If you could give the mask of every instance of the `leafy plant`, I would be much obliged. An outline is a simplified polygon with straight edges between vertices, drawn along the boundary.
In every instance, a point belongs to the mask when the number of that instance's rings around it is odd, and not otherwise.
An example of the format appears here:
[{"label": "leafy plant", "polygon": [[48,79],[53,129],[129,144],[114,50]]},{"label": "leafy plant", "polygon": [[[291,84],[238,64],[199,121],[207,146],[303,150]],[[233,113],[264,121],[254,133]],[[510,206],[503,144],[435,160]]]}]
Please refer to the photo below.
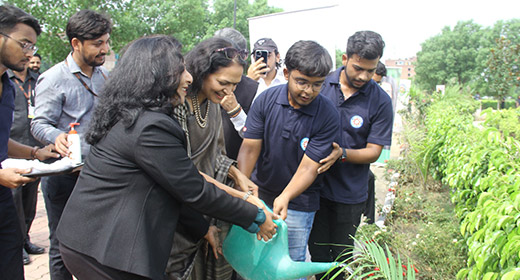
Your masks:
[{"label": "leafy plant", "polygon": [[[341,269],[335,272],[330,279],[335,279],[340,276],[346,271],[349,276],[345,279],[381,279],[400,280],[404,279],[411,280],[415,279],[415,276],[418,271],[409,259],[407,261],[408,266],[404,265],[399,255],[394,256],[387,245],[383,247],[373,240],[369,239],[365,236],[361,235],[360,239],[354,238],[356,246],[353,248],[354,252],[340,264]],[[345,257],[343,254],[337,258]],[[329,271],[326,275],[330,273]]]},{"label": "leafy plant", "polygon": [[512,88],[519,87],[520,85],[520,70],[519,66],[520,54],[520,43],[515,43],[503,36],[495,39],[496,45],[490,49],[490,55],[487,64],[488,67],[485,72],[486,78],[491,90],[499,100],[505,100],[506,96],[508,96]]},{"label": "leafy plant", "polygon": [[[468,98],[461,98],[460,92],[456,99],[457,90],[451,89],[441,96],[435,96],[424,117],[425,136],[420,144],[415,145],[424,149],[419,151],[420,166],[435,178],[452,189],[452,198],[457,216],[461,219],[460,231],[468,247],[467,267],[459,271],[456,279],[496,279],[516,274],[517,269],[520,265],[520,197],[520,163],[517,158],[520,153],[520,141],[510,136],[517,133],[516,126],[518,115],[510,112],[496,113],[490,110],[485,111],[486,122],[479,125],[474,124],[472,115],[475,103]],[[503,118],[507,114],[514,116]]]}]

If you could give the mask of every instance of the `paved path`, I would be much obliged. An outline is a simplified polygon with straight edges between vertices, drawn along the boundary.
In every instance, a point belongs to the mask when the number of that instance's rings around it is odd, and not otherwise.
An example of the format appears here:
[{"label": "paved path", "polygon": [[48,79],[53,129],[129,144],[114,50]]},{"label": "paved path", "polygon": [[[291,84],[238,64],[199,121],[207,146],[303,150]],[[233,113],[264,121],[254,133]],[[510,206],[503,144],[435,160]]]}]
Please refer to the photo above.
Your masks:
[{"label": "paved path", "polygon": [[26,280],[50,280],[49,269],[49,259],[48,255],[49,245],[49,235],[47,217],[44,201],[41,191],[39,189],[38,198],[37,211],[36,216],[31,227],[30,233],[31,242],[41,247],[45,247],[46,253],[39,255],[30,255],[32,262],[28,265],[24,266]]}]

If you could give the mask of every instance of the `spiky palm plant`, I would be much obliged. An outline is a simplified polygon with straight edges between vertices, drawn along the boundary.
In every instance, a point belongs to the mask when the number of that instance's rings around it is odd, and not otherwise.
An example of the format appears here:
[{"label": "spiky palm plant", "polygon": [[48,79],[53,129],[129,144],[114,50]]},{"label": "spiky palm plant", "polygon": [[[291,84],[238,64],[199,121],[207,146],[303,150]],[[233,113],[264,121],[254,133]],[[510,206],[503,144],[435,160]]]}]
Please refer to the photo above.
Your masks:
[{"label": "spiky palm plant", "polygon": [[[354,279],[361,279],[365,280],[377,279],[400,280],[415,280],[416,269],[410,260],[407,260],[408,266],[402,264],[399,254],[394,257],[386,244],[384,248],[375,241],[362,236],[360,240],[354,238],[356,246],[353,248],[354,252],[350,256],[340,263],[338,270],[331,269],[326,275],[330,275],[330,279],[340,279],[341,275],[348,274],[347,280]],[[344,256],[342,254],[338,259]]]}]

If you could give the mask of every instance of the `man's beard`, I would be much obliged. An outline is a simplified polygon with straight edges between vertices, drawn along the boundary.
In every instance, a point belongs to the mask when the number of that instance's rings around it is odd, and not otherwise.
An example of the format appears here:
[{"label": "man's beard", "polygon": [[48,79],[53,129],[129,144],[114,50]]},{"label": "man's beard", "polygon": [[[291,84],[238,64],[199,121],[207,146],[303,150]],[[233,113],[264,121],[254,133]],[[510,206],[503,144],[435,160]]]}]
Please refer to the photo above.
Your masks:
[{"label": "man's beard", "polygon": [[17,72],[23,72],[25,69],[25,64],[19,65],[21,64],[15,65],[17,64],[12,64],[8,62],[4,62],[3,64],[9,69],[10,69]]},{"label": "man's beard", "polygon": [[105,59],[100,63],[96,62],[96,58],[99,56],[96,56],[92,59],[86,58],[88,57],[83,56],[84,61],[88,64],[86,65],[92,66],[90,67],[95,67],[103,65],[105,61]]},{"label": "man's beard", "polygon": [[347,73],[346,68],[344,70],[345,72],[345,76],[348,83],[351,88],[359,89],[364,86],[367,82],[363,82],[363,85],[361,86],[357,86],[353,84],[350,78]]}]

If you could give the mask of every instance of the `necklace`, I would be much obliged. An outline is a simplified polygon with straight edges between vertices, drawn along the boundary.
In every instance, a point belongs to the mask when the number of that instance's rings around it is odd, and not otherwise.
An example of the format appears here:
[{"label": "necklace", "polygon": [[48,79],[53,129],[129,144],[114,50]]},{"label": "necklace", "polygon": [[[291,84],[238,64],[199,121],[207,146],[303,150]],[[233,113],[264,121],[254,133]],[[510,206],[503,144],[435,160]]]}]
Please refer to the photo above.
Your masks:
[{"label": "necklace", "polygon": [[201,128],[205,128],[206,127],[209,113],[209,100],[207,100],[207,107],[206,112],[204,117],[203,119],[201,115],[200,106],[198,100],[197,95],[193,95],[195,96],[191,96],[192,102],[192,104],[196,120],[198,124]]}]

